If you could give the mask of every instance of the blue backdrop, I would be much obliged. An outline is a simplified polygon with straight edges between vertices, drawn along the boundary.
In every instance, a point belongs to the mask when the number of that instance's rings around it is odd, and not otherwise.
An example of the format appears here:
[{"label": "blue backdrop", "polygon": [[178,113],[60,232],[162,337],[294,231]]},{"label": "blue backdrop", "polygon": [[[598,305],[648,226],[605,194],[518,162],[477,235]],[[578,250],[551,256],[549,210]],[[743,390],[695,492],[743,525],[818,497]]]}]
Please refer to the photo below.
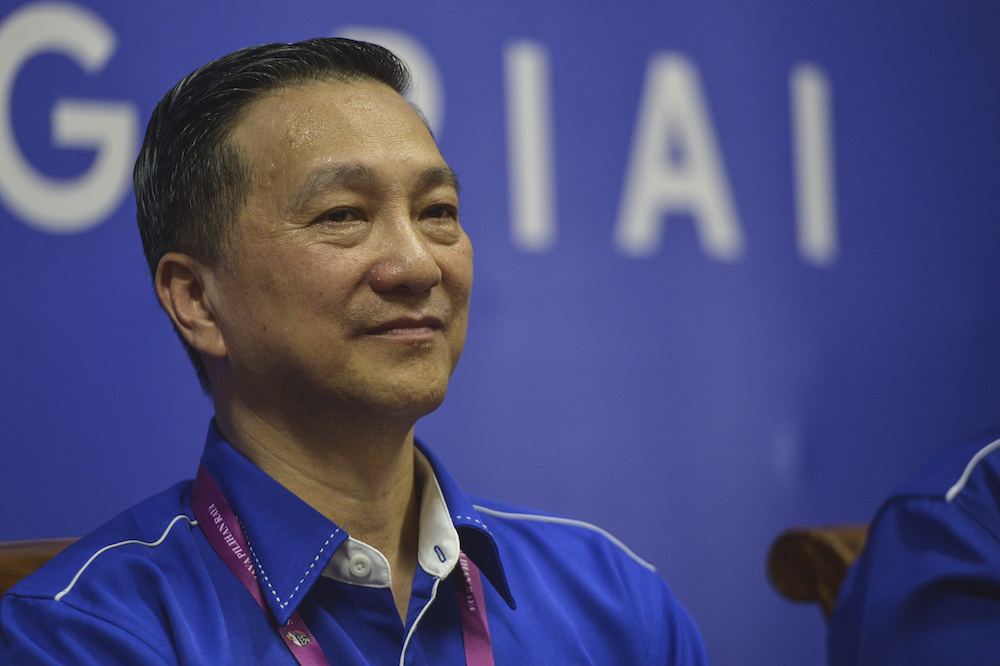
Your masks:
[{"label": "blue backdrop", "polygon": [[418,424],[418,434],[440,454],[467,490],[601,524],[658,567],[701,626],[714,664],[823,664],[823,624],[818,610],[781,601],[767,584],[763,564],[770,539],[791,524],[867,520],[892,487],[950,441],[1000,420],[1000,285],[994,260],[1000,250],[1000,6],[996,2],[744,3],[733,0],[591,3],[544,0],[497,2],[134,2],[8,3],[0,10],[0,540],[78,535],[195,470],[211,410],[152,292],[138,239],[128,178],[142,129],[155,103],[181,76],[212,58],[247,45],[333,34],[371,38],[398,50],[418,72],[418,97],[463,185],[462,219],[477,252],[469,341],[443,408]]}]

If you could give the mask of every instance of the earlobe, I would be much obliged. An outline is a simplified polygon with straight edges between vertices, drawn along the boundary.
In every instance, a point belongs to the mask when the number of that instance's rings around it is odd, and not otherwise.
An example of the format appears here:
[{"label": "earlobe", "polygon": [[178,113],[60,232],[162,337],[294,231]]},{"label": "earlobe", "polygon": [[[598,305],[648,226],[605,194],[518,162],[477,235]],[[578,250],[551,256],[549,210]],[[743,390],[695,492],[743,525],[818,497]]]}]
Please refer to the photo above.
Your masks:
[{"label": "earlobe", "polygon": [[176,252],[171,252],[164,255],[159,262],[155,278],[155,289],[160,302],[180,333],[191,346],[203,354],[218,358],[224,358],[229,354],[214,311],[211,295],[211,269],[189,255]]}]

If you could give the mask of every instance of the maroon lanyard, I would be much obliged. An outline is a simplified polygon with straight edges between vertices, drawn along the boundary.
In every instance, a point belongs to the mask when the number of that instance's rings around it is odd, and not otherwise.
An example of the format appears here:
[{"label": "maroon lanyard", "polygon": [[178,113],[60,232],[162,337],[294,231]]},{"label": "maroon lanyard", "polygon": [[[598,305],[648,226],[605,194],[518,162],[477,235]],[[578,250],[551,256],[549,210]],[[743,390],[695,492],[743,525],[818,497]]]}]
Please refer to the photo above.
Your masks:
[{"label": "maroon lanyard", "polygon": [[301,666],[330,666],[322,650],[296,610],[286,626],[279,626],[276,619],[265,602],[246,539],[240,524],[221,491],[204,467],[200,465],[192,494],[191,506],[199,525],[217,554],[252,595]]},{"label": "maroon lanyard", "polygon": [[[197,520],[213,549],[251,594],[283,640],[300,666],[329,666],[328,659],[296,610],[286,625],[281,627],[265,602],[245,535],[237,518],[215,482],[203,466],[199,466],[191,499],[191,506]],[[478,568],[460,551],[459,564],[462,574],[462,584],[455,586],[461,620],[467,666],[494,666],[493,657],[480,574]]]},{"label": "maroon lanyard", "polygon": [[463,639],[467,666],[494,666],[493,656],[480,573],[475,564],[459,551],[459,566],[463,575],[461,585],[456,581],[455,588],[463,632]]}]

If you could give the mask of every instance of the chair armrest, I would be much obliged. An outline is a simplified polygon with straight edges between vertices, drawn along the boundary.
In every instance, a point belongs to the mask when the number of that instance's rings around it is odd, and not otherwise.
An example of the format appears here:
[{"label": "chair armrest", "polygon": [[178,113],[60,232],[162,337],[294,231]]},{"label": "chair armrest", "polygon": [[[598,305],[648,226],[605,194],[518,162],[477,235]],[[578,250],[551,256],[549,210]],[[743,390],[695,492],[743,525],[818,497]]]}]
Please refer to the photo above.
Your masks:
[{"label": "chair armrest", "polygon": [[828,621],[832,611],[841,585],[848,569],[863,549],[868,529],[867,524],[847,524],[819,527],[801,527],[788,529],[779,535],[772,544],[769,553],[767,566],[769,579],[778,592],[787,598],[798,601],[818,601]]},{"label": "chair armrest", "polygon": [[0,542],[0,596],[21,579],[32,573],[78,539],[74,538],[62,538],[60,539],[48,539]]}]

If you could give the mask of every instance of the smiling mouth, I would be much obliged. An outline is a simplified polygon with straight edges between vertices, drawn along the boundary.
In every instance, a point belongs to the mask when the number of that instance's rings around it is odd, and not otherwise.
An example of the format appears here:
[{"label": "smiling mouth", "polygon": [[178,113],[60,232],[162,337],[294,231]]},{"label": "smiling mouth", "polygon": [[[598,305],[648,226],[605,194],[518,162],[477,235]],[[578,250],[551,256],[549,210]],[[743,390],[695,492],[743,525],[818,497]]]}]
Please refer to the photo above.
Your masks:
[{"label": "smiling mouth", "polygon": [[428,338],[444,328],[442,321],[434,317],[408,318],[404,317],[391,320],[369,330],[367,335],[387,338],[410,339]]}]

